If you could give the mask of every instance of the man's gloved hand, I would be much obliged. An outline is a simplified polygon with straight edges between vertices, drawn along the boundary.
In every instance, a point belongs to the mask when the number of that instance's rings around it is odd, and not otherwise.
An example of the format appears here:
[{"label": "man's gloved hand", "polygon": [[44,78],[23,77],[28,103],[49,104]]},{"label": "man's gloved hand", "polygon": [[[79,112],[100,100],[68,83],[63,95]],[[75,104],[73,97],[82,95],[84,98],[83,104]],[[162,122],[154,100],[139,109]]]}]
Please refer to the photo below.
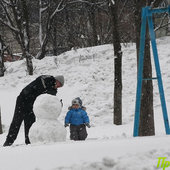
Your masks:
[{"label": "man's gloved hand", "polygon": [[47,94],[56,95],[57,93],[57,89],[52,88],[48,90],[47,89]]},{"label": "man's gloved hand", "polygon": [[63,103],[61,98],[60,101],[61,105],[63,108]]},{"label": "man's gloved hand", "polygon": [[63,126],[66,127],[70,125],[67,123]]},{"label": "man's gloved hand", "polygon": [[85,123],[85,124],[89,129],[91,127],[89,123]]}]

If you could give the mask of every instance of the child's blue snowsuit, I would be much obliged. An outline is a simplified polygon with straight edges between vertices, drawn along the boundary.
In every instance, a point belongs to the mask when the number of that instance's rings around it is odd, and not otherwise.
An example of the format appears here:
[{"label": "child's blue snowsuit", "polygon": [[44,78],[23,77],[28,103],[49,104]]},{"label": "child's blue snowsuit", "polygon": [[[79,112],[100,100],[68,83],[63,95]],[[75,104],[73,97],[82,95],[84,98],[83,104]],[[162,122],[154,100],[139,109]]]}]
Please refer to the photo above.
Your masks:
[{"label": "child's blue snowsuit", "polygon": [[71,108],[71,110],[67,112],[65,119],[65,124],[70,124],[70,139],[73,140],[85,140],[87,136],[87,133],[85,124],[88,123],[89,123],[89,118],[86,112],[86,111],[81,108],[75,109]]},{"label": "child's blue snowsuit", "polygon": [[85,112],[82,108],[74,109],[72,108],[71,110],[67,112],[67,114],[65,118],[65,124],[69,124],[69,123],[73,125],[80,125],[85,123],[89,123],[89,118],[86,112],[86,110]]}]

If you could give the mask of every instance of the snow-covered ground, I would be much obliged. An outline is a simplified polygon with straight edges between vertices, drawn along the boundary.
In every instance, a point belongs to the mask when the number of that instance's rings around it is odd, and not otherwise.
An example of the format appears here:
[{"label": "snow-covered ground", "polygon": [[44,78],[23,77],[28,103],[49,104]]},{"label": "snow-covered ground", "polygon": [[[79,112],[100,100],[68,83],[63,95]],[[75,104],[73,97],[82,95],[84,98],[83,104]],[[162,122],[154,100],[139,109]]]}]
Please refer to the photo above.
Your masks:
[{"label": "snow-covered ground", "polygon": [[[113,98],[114,76],[114,58],[112,45],[106,45],[83,49],[73,50],[65,53],[59,56],[51,57],[47,57],[42,60],[33,59],[34,67],[34,75],[29,77],[26,73],[25,61],[20,61],[6,64],[7,71],[5,76],[0,79],[0,103],[2,115],[2,120],[4,133],[0,137],[0,145],[2,146],[4,142],[12,119],[16,98],[20,91],[24,87],[38,76],[43,74],[58,75],[64,75],[65,79],[65,84],[63,88],[58,89],[57,102],[62,98],[64,105],[62,110],[55,119],[60,125],[64,125],[64,118],[73,97],[80,97],[83,101],[83,105],[87,107],[87,111],[91,122],[91,128],[87,129],[88,133],[88,137],[86,141],[70,141],[69,136],[69,128],[66,129],[67,133],[66,140],[53,140],[57,136],[52,133],[56,125],[47,128],[49,133],[46,140],[45,139],[27,146],[24,143],[23,125],[17,139],[12,147],[0,147],[0,170],[151,170],[164,169],[161,166],[157,167],[159,157],[167,157],[165,161],[170,161],[170,136],[166,135],[164,126],[158,89],[156,80],[154,83],[154,108],[156,136],[148,137],[133,137],[133,130],[136,89],[136,74],[137,70],[136,61],[136,53],[134,44],[129,44],[128,47],[123,47],[123,125],[119,126],[113,125]],[[157,41],[162,74],[168,111],[170,112],[170,48],[170,37],[164,37]],[[66,130],[62,126],[56,127],[58,131]],[[36,107],[39,112],[42,108],[40,103]],[[37,128],[40,128],[37,121],[35,124]],[[155,75],[154,66],[153,64],[153,76]],[[170,170],[170,167],[165,168]],[[52,108],[56,106],[52,105]],[[51,113],[50,109],[47,109]]]}]

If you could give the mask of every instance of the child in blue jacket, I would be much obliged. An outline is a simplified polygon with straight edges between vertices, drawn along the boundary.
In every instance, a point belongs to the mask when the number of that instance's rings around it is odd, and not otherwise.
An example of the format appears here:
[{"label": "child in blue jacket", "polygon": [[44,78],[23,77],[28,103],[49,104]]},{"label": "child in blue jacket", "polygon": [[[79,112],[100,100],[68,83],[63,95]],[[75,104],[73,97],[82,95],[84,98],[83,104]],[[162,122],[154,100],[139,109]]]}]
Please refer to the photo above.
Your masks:
[{"label": "child in blue jacket", "polygon": [[86,108],[82,106],[82,102],[80,98],[76,98],[72,100],[72,105],[73,106],[69,107],[69,110],[66,115],[65,120],[65,127],[69,126],[70,123],[70,139],[73,140],[84,140],[86,139],[88,134],[87,135],[86,126],[90,129],[89,118],[86,111],[85,110]]}]

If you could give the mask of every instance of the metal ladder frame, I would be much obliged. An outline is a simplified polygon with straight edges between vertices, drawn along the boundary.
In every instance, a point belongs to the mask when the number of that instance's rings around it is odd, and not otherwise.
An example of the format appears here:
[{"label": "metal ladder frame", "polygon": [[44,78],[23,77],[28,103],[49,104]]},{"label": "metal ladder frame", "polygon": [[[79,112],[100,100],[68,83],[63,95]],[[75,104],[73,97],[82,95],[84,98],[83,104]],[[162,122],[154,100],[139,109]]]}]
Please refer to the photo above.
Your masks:
[{"label": "metal ladder frame", "polygon": [[153,54],[156,72],[157,77],[153,78],[152,78],[149,80],[156,79],[157,79],[158,83],[159,91],[161,102],[162,109],[164,121],[165,128],[166,134],[170,134],[169,122],[168,117],[165,98],[164,92],[162,79],[159,61],[157,47],[156,43],[156,39],[154,29],[152,17],[152,14],[157,13],[163,13],[168,12],[170,15],[170,6],[167,7],[169,8],[161,8],[151,9],[151,7],[148,7],[148,6],[142,9],[142,19],[140,41],[139,61],[138,66],[137,86],[136,97],[135,116],[134,125],[134,129],[133,136],[135,137],[139,135],[139,129],[140,113],[141,99],[142,87],[143,73],[143,67],[144,57],[145,45],[146,25],[148,21],[148,23],[149,31]]}]

